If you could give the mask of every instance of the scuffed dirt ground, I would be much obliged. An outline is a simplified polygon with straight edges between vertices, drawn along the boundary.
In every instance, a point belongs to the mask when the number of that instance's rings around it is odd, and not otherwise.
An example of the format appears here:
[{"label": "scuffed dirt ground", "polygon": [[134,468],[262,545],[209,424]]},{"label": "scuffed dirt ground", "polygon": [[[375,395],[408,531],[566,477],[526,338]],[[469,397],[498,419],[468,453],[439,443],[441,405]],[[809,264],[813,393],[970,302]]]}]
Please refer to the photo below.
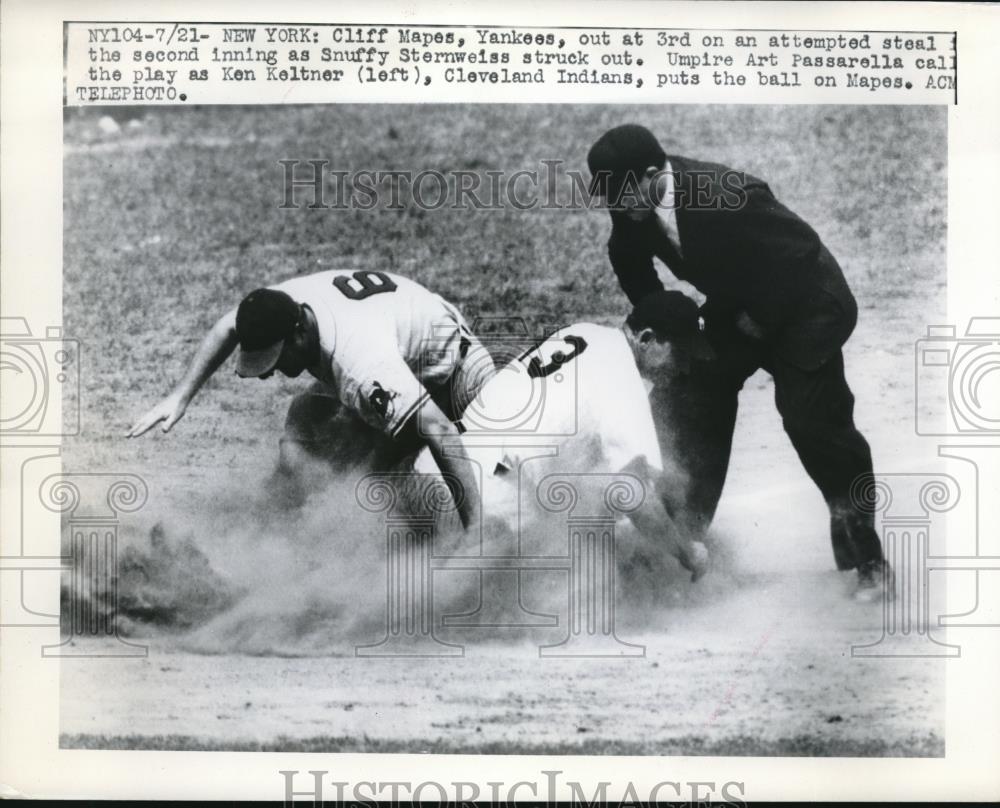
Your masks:
[{"label": "scuffed dirt ground", "polygon": [[843,606],[843,582],[833,573],[755,580],[751,587],[724,594],[716,605],[673,610],[661,631],[622,635],[623,639],[645,645],[644,658],[538,659],[535,646],[492,642],[469,645],[465,659],[281,658],[195,655],[158,640],[150,642],[150,657],[140,660],[83,660],[63,666],[64,708],[64,745],[107,748],[267,749],[327,751],[588,752],[628,754],[943,755],[943,660],[852,659],[849,646],[877,640],[881,627],[869,606]]}]

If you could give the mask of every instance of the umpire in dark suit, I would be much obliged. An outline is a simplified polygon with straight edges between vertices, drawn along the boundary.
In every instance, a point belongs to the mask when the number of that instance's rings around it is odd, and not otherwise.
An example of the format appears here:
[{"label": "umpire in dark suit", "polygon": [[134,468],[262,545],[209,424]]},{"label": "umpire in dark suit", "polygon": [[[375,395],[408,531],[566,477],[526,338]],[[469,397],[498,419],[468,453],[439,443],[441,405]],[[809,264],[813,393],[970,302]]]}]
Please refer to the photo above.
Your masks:
[{"label": "umpire in dark suit", "polygon": [[830,509],[833,551],[838,570],[858,569],[860,596],[879,591],[890,578],[871,513],[854,505],[850,492],[856,481],[871,480],[872,466],[870,447],[853,422],[854,398],[845,379],[842,348],[857,323],[857,306],[840,267],[812,228],[775,198],[765,181],[720,165],[666,154],[651,131],[635,124],[610,129],[594,144],[588,155],[593,194],[606,197],[612,220],[608,257],[623,289],[634,306],[663,288],[653,264],[655,258],[707,296],[702,312],[706,331],[719,359],[707,376],[696,376],[678,402],[660,401],[664,405],[705,402],[705,390],[715,397],[713,405],[680,415],[676,428],[690,433],[677,439],[694,443],[688,449],[698,455],[698,443],[711,445],[693,460],[707,517],[711,518],[725,477],[736,414],[736,396],[746,378],[762,366],[774,379],[776,404],[785,429],[806,470],[821,491]]}]

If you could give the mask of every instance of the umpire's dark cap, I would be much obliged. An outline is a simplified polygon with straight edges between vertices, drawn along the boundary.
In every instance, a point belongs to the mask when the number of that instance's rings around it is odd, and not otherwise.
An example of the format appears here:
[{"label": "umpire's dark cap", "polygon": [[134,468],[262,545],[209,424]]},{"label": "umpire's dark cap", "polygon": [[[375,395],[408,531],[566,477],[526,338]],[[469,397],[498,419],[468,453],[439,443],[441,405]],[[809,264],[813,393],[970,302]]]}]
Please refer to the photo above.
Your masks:
[{"label": "umpire's dark cap", "polygon": [[635,333],[650,327],[659,341],[672,342],[686,341],[700,330],[699,319],[699,308],[696,302],[679,291],[658,290],[643,297],[628,316],[626,323]]},{"label": "umpire's dark cap", "polygon": [[242,377],[260,377],[272,371],[279,360],[286,339],[293,334],[300,318],[301,306],[287,294],[279,290],[263,288],[253,291],[243,299],[237,311],[236,330],[240,348],[237,360],[237,374]]},{"label": "umpire's dark cap", "polygon": [[645,127],[635,124],[626,124],[608,130],[595,142],[588,153],[588,164],[592,177],[590,188],[591,195],[609,196],[622,186],[630,174],[636,183],[650,166],[661,169],[665,166],[666,155],[655,136]]}]

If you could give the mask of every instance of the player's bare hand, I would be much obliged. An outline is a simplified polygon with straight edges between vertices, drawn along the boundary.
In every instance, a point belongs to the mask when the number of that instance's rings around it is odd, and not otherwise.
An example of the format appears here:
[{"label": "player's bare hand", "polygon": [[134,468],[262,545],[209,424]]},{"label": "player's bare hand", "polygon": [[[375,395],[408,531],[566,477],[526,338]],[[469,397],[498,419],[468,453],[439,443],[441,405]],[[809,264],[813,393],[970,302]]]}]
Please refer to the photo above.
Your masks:
[{"label": "player's bare hand", "polygon": [[694,582],[698,580],[708,572],[710,567],[708,549],[701,541],[691,541],[680,553],[678,557],[679,562],[684,568],[692,573],[691,581]]},{"label": "player's bare hand", "polygon": [[164,433],[168,432],[184,414],[186,405],[179,395],[169,395],[139,418],[125,435],[130,438],[137,437],[143,434],[158,424],[161,424],[161,428]]}]

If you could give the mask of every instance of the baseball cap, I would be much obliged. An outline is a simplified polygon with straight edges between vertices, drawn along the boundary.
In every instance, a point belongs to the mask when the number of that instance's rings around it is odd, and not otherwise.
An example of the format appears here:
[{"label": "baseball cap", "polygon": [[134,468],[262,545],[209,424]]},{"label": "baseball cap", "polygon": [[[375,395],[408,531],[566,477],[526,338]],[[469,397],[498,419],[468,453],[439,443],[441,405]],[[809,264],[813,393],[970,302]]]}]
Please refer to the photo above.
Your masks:
[{"label": "baseball cap", "polygon": [[692,336],[699,331],[699,308],[696,302],[679,291],[667,290],[659,290],[643,296],[627,317],[627,325],[634,331],[640,331],[645,328],[651,328],[659,340],[669,342],[680,341]]},{"label": "baseball cap", "polygon": [[590,188],[591,195],[607,195],[606,184],[609,180],[619,188],[631,172],[637,181],[650,165],[660,169],[665,165],[666,155],[656,138],[647,128],[636,124],[626,124],[608,130],[597,140],[588,152],[587,161],[592,177]]},{"label": "baseball cap", "polygon": [[300,317],[300,305],[287,294],[278,290],[264,288],[253,291],[242,300],[237,311],[236,328],[240,349],[237,359],[236,373],[242,377],[259,377],[271,371],[277,363],[287,338],[293,334]]}]

